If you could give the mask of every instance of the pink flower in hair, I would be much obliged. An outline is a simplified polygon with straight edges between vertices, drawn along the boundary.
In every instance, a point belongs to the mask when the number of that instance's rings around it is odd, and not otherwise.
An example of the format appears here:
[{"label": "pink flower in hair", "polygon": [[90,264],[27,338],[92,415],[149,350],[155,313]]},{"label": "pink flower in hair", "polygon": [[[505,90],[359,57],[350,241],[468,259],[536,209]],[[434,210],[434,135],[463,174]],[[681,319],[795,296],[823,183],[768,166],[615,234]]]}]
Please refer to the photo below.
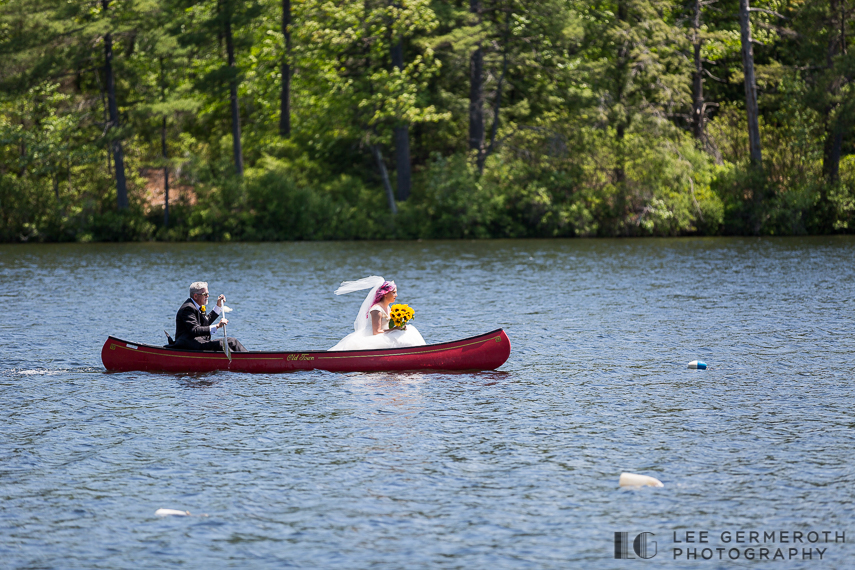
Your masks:
[{"label": "pink flower in hair", "polygon": [[382,300],[384,296],[390,292],[397,290],[396,284],[392,281],[385,281],[376,291],[374,299],[373,304],[377,304]]}]

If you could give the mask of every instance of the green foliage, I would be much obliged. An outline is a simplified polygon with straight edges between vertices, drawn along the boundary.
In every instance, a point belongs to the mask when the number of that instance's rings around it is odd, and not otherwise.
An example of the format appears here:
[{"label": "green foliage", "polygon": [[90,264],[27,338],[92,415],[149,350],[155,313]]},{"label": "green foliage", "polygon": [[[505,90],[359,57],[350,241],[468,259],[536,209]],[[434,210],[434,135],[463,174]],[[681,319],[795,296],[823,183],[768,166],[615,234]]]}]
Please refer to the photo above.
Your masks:
[{"label": "green foliage", "polygon": [[666,125],[666,132],[652,141],[648,135],[653,128],[634,130],[628,138],[629,159],[627,163],[628,185],[634,190],[631,195],[636,203],[633,212],[639,212],[637,217],[628,224],[624,233],[638,235],[679,235],[698,232],[701,228],[705,234],[716,234],[723,219],[723,205],[719,197],[711,190],[710,185],[720,170],[715,168],[710,157],[699,149],[685,133],[673,132],[671,125]]},{"label": "green foliage", "polygon": [[449,115],[427,101],[423,93],[431,78],[439,72],[441,65],[429,47],[419,48],[417,43],[409,47],[414,52],[401,69],[391,66],[390,54],[392,45],[410,38],[431,32],[437,25],[435,14],[429,7],[427,0],[415,0],[400,4],[379,0],[337,4],[312,0],[302,4],[300,10],[300,25],[294,28],[298,46],[295,50],[295,59],[301,70],[302,83],[300,93],[303,108],[302,121],[316,139],[310,143],[321,152],[336,144],[331,139],[348,139],[360,144],[388,143],[392,127],[399,124],[415,124],[448,119]]},{"label": "green foliage", "polygon": [[492,237],[491,227],[502,205],[502,198],[492,193],[478,180],[477,171],[465,155],[460,154],[447,158],[435,154],[426,170],[422,172],[413,194],[408,202],[404,203],[399,214],[399,225],[403,236],[423,238],[477,238]]},{"label": "green foliage", "polygon": [[[703,3],[698,37],[693,27],[694,4],[669,0],[483,0],[475,3],[430,1],[292,2],[291,50],[285,53],[281,0],[136,0],[130,1],[0,0],[0,241],[209,240],[273,240],[706,235],[852,232],[855,220],[855,0],[796,1],[758,0],[751,5],[782,13],[786,20],[766,12],[751,13],[758,83],[763,171],[749,165],[737,0]],[[408,125],[414,181],[410,197],[392,217],[370,147],[381,146],[393,183],[398,166],[392,147],[393,128]],[[489,154],[482,173],[469,146],[470,58],[476,48],[483,52],[483,113]],[[695,141],[689,131],[694,37],[704,39],[706,139]],[[228,84],[236,80],[246,175],[235,177]],[[107,34],[111,35],[120,129],[107,120],[104,47]],[[130,208],[118,213],[115,166],[107,144],[115,137],[124,147]],[[279,136],[281,67],[286,57],[292,69],[290,139]],[[169,225],[164,224],[162,169],[170,171]],[[233,30],[236,65],[227,65],[224,25]],[[391,49],[401,44],[405,66],[392,66]]]},{"label": "green foliage", "polygon": [[315,169],[316,165],[267,159],[262,166],[247,177],[245,224],[243,238],[249,240],[373,239],[388,237],[393,223],[382,194],[375,189],[367,188],[363,182],[351,176],[313,177],[313,183],[307,183],[305,172],[300,172],[301,166]]},{"label": "green foliage", "polygon": [[835,184],[829,191],[829,199],[833,207],[835,214],[833,222],[833,229],[839,231],[851,231],[855,229],[855,156],[850,155],[841,163],[841,174],[839,183]]}]

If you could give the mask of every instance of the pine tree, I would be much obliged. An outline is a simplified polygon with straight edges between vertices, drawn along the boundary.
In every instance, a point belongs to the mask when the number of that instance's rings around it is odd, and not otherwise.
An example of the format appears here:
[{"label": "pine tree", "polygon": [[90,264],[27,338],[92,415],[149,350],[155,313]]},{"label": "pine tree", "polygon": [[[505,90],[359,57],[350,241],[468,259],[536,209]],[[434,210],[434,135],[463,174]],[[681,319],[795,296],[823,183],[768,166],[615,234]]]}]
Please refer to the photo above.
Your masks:
[{"label": "pine tree", "polygon": [[328,129],[343,136],[358,140],[369,150],[376,163],[393,211],[394,197],[380,147],[391,142],[399,151],[397,158],[400,198],[405,199],[409,189],[408,174],[408,125],[437,120],[441,116],[432,105],[426,105],[421,94],[429,78],[440,69],[430,48],[420,50],[404,61],[402,40],[431,31],[436,25],[435,17],[426,0],[418,0],[399,5],[390,4],[387,0],[368,0],[362,3],[349,3],[335,6],[321,1],[306,2],[302,8],[301,23],[299,27],[301,72],[306,85],[316,103],[313,120],[325,122],[314,129]]},{"label": "pine tree", "polygon": [[164,206],[163,227],[169,227],[170,180],[174,167],[170,147],[175,145],[174,139],[181,128],[181,118],[185,119],[200,107],[200,102],[193,95],[184,63],[188,56],[187,50],[180,46],[181,22],[168,4],[162,2],[148,14],[136,40],[137,46],[133,54],[129,59],[128,72],[133,74],[137,102],[128,115],[138,136],[136,140],[138,146],[145,147],[144,153],[151,164],[161,169],[163,174]]},{"label": "pine tree", "polygon": [[799,40],[791,42],[789,56],[803,68],[802,75],[810,87],[803,105],[815,110],[823,120],[824,132],[822,170],[825,182],[821,186],[818,206],[821,229],[832,232],[835,222],[834,207],[831,202],[830,193],[840,182],[840,166],[846,139],[851,140],[855,126],[855,3],[851,0],[819,0],[792,7],[787,13]]},{"label": "pine tree", "polygon": [[139,23],[141,11],[148,8],[102,0],[90,5],[51,0],[9,0],[3,7],[2,18],[9,26],[9,33],[1,43],[0,52],[7,56],[6,72],[0,80],[11,93],[22,93],[34,86],[54,83],[75,75],[74,87],[85,89],[92,87],[82,77],[90,74],[94,76],[103,100],[105,121],[100,125],[112,160],[107,159],[115,178],[118,209],[125,209],[129,206],[122,138],[126,135],[121,123],[120,95],[117,83],[117,58],[116,39],[131,36]]},{"label": "pine tree", "polygon": [[238,0],[178,0],[178,7],[183,7],[187,14],[184,31],[179,37],[181,44],[191,49],[199,60],[202,74],[197,83],[197,89],[209,96],[223,92],[223,85],[227,86],[234,166],[237,176],[243,176],[244,164],[241,133],[241,120],[238,91],[242,76],[238,63],[238,52],[250,48],[251,34],[239,34],[243,28],[249,27],[261,13],[261,6],[253,0],[246,2]]},{"label": "pine tree", "polygon": [[282,58],[281,73],[280,118],[279,129],[280,135],[286,138],[290,137],[291,131],[291,99],[292,59],[291,33],[290,28],[292,24],[292,17],[291,4],[290,0],[282,0],[282,33],[284,37],[284,49]]},{"label": "pine tree", "polygon": [[[745,101],[748,123],[750,158],[755,168],[762,170],[762,157],[759,128],[759,114],[757,98],[757,87],[755,78],[753,45],[751,35],[750,12],[749,0],[740,0],[739,14],[743,68],[744,72]],[[755,190],[755,202],[762,202],[762,194],[759,190]]]},{"label": "pine tree", "polygon": [[634,213],[640,218],[644,212],[644,199],[632,197],[632,185],[626,176],[627,151],[626,147],[627,135],[631,130],[644,131],[648,123],[667,122],[685,114],[691,107],[690,80],[691,69],[685,56],[689,46],[675,19],[682,8],[664,0],[624,0],[604,1],[594,0],[587,3],[585,43],[585,68],[599,103],[599,112],[613,138],[614,157],[611,178],[617,190],[613,199],[612,214],[619,221]]}]

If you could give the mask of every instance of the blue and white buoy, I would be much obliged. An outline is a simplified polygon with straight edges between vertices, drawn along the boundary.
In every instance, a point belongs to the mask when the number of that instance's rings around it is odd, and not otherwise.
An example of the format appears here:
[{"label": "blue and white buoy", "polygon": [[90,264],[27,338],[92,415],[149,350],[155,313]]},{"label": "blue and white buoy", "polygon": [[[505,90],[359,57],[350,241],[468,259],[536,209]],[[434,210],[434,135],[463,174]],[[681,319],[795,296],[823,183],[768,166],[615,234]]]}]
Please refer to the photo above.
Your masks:
[{"label": "blue and white buoy", "polygon": [[694,360],[696,361],[691,361],[688,365],[689,370],[690,369],[696,369],[705,370],[707,367],[706,363],[702,361]]}]

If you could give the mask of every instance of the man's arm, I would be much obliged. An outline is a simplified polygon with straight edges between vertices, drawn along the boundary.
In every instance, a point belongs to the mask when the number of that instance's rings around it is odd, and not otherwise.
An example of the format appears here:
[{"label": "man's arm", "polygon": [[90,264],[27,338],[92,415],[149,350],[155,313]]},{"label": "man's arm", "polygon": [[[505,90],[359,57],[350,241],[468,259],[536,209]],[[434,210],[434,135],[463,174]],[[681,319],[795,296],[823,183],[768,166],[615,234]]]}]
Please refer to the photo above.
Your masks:
[{"label": "man's arm", "polygon": [[[203,324],[207,325],[211,325],[220,315],[221,317],[222,310],[220,307],[215,305],[210,312],[203,316]],[[210,334],[214,334],[214,329],[212,329]]]}]

